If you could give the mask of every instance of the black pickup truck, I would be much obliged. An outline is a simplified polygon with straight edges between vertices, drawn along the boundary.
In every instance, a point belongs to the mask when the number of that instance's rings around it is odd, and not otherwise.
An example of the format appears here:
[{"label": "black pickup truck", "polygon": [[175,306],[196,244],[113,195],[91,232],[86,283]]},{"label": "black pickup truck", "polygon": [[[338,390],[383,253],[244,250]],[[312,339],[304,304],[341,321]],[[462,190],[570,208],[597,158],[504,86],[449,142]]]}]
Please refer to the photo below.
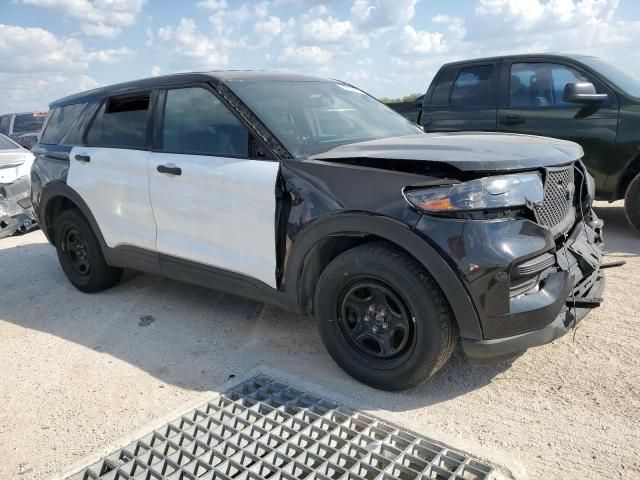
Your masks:
[{"label": "black pickup truck", "polygon": [[530,54],[467,60],[443,65],[434,78],[421,102],[416,102],[412,110],[405,104],[389,105],[430,132],[457,131],[495,131],[539,135],[576,141],[584,148],[584,161],[596,182],[597,199],[612,201],[624,198],[627,217],[636,230],[640,230],[640,79],[596,57],[573,55]]}]

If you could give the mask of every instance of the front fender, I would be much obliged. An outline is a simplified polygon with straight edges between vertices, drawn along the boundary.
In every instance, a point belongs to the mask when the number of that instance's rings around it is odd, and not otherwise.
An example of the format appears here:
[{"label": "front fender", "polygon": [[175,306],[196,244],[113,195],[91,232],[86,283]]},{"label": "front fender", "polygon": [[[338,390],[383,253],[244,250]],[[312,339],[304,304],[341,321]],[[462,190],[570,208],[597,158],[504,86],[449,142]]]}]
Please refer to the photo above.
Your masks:
[{"label": "front fender", "polygon": [[307,256],[324,239],[334,236],[363,236],[372,235],[387,241],[399,247],[415,258],[435,279],[443,291],[456,317],[461,337],[482,340],[482,332],[478,316],[468,293],[459,278],[438,252],[426,241],[413,232],[410,226],[392,218],[366,213],[353,212],[330,214],[313,221],[298,234],[288,256],[285,271],[284,290],[293,295],[298,295],[298,288]]}]

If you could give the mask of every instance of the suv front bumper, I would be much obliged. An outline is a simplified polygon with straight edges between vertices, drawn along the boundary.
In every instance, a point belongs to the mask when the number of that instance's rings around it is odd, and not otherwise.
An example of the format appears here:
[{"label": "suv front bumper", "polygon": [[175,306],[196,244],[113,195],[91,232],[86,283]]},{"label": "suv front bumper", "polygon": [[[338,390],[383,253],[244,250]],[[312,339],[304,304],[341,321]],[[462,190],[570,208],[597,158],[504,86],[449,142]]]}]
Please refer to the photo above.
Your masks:
[{"label": "suv front bumper", "polygon": [[493,363],[513,356],[529,348],[549,343],[565,334],[574,327],[590,312],[591,308],[574,307],[574,301],[590,299],[597,303],[601,300],[605,286],[604,273],[601,269],[602,249],[601,221],[591,211],[590,222],[577,223],[571,236],[567,238],[563,246],[555,252],[557,272],[549,274],[538,292],[525,295],[511,300],[511,312],[503,316],[505,322],[527,323],[527,319],[544,318],[551,320],[545,327],[531,331],[502,338],[479,340],[462,339],[462,344],[465,354],[472,363],[480,364]]},{"label": "suv front bumper", "polygon": [[[423,219],[418,225],[418,232],[429,225],[428,234],[438,242],[455,267],[474,303],[482,329],[482,338],[469,338],[461,331],[463,350],[471,363],[487,364],[513,357],[528,348],[548,343],[564,335],[589,313],[590,308],[579,308],[591,301],[595,306],[600,302],[605,286],[604,274],[600,267],[602,258],[602,223],[593,212],[588,212],[584,221],[577,222],[570,233],[560,243],[556,243],[547,230],[527,220],[483,221],[462,221]],[[545,270],[534,274],[535,286],[523,294],[514,293],[514,278],[517,272],[538,258],[546,259]],[[572,303],[577,300],[577,309]]]}]

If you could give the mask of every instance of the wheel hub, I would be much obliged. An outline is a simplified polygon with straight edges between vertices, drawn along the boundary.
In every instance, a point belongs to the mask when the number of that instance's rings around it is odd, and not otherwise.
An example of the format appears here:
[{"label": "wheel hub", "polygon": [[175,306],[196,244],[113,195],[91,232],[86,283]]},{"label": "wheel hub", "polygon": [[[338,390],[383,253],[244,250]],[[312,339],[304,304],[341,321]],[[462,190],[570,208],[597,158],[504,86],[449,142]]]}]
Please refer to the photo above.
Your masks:
[{"label": "wheel hub", "polygon": [[351,287],[343,297],[341,309],[341,327],[345,336],[352,345],[362,353],[379,358],[397,357],[409,345],[412,338],[411,316],[398,295],[390,287],[377,283],[361,282]]}]

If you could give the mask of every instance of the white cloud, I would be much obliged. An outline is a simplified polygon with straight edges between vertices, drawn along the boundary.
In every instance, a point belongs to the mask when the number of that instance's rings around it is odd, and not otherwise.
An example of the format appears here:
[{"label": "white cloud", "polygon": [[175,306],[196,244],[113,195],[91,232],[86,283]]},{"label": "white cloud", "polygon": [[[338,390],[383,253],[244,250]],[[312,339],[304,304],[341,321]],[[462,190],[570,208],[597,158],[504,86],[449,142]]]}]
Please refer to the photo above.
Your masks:
[{"label": "white cloud", "polygon": [[389,51],[405,55],[423,55],[435,53],[445,53],[447,49],[443,33],[438,32],[418,31],[409,25],[405,25],[397,41],[391,42],[389,46]]},{"label": "white cloud", "polygon": [[80,74],[68,75],[63,74],[41,75],[37,73],[5,74],[0,72],[0,89],[3,93],[0,99],[0,112],[14,112],[40,110],[46,110],[49,103],[57,99],[80,91],[92,89],[99,86],[98,82],[89,76]]},{"label": "white cloud", "polygon": [[353,24],[349,20],[342,21],[330,16],[325,18],[317,18],[307,23],[300,26],[300,32],[298,35],[298,42],[308,44],[340,44],[341,48],[350,51],[362,48],[368,48],[370,44],[369,39],[366,35],[357,32]]},{"label": "white cloud", "polygon": [[[332,60],[333,56],[332,52],[323,49],[317,46],[288,46],[278,55],[274,58],[275,62],[282,65],[291,66],[321,65],[326,64]],[[266,60],[272,60],[269,56]]]},{"label": "white cloud", "polygon": [[112,38],[120,34],[122,27],[127,27],[133,25],[143,6],[144,0],[15,0],[23,4],[52,9],[60,11],[63,15],[79,20],[81,31],[88,36]]},{"label": "white cloud", "polygon": [[151,67],[150,74],[150,75],[154,77],[162,74],[162,70],[160,66],[155,65]]},{"label": "white cloud", "polygon": [[257,42],[258,40],[259,45],[264,46],[268,44],[276,37],[281,34],[285,27],[285,24],[279,17],[271,16],[266,19],[256,22],[253,31],[258,37]]},{"label": "white cloud", "polygon": [[3,72],[24,72],[33,71],[41,72],[79,70],[87,68],[91,62],[96,61],[106,63],[114,63],[132,53],[128,48],[86,51],[82,42],[76,38],[58,37],[46,30],[39,28],[28,28],[17,26],[0,24],[0,62]]},{"label": "white cloud", "polygon": [[225,9],[228,7],[226,0],[202,0],[197,2],[197,6],[201,8],[212,10],[216,10]]},{"label": "white cloud", "polygon": [[354,24],[359,28],[365,30],[383,30],[394,27],[403,26],[409,23],[415,17],[415,7],[418,0],[355,0],[351,9],[351,13]]},{"label": "white cloud", "polygon": [[226,46],[217,44],[199,30],[194,20],[190,18],[182,18],[176,27],[169,26],[160,28],[157,33],[157,41],[162,44],[161,47],[180,59],[187,60],[189,68],[212,68],[222,66],[228,64],[228,50]]}]

